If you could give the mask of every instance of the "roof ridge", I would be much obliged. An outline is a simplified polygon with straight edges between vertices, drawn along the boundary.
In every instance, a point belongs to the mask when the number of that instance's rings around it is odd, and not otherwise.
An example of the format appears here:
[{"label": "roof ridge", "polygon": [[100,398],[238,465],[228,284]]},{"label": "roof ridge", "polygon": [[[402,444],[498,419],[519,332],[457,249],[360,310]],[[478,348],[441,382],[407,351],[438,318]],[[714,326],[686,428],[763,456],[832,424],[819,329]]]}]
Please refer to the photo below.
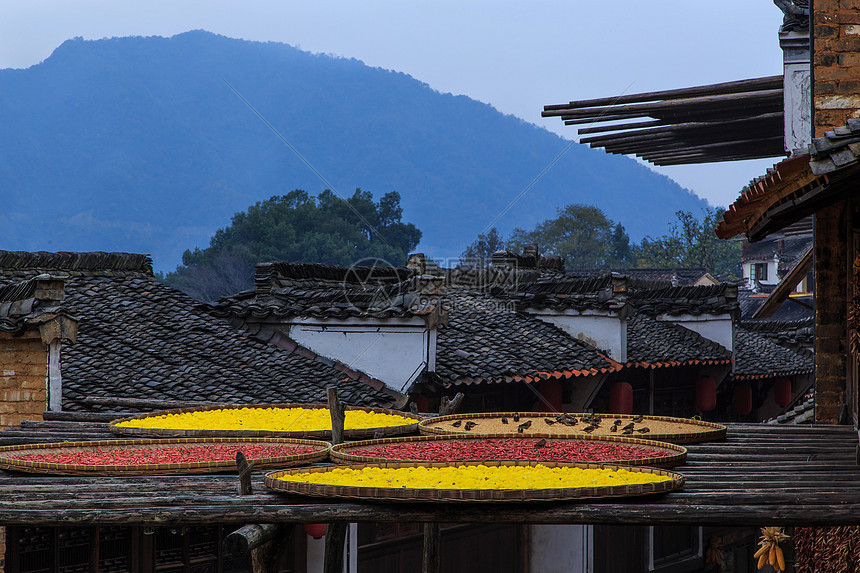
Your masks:
[{"label": "roof ridge", "polygon": [[141,272],[148,275],[153,276],[152,260],[149,255],[120,252],[68,252],[64,251],[54,252],[39,251],[35,252],[0,250],[0,270],[56,270],[85,272],[90,271],[108,271]]}]

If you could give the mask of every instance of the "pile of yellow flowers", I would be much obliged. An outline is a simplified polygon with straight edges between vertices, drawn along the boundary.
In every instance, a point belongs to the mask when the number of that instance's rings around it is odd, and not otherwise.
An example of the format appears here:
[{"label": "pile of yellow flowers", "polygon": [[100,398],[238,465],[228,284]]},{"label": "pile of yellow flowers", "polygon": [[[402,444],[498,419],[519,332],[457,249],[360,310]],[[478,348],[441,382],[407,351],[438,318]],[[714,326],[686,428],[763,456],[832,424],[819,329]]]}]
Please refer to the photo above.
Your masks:
[{"label": "pile of yellow flowers", "polygon": [[[116,423],[119,427],[189,430],[270,431],[294,432],[331,430],[331,420],[329,410],[324,408],[276,408],[249,407],[230,409],[216,409],[148,417]],[[358,410],[347,410],[345,414],[345,430],[389,427],[415,424],[416,420],[399,415]]]},{"label": "pile of yellow flowers", "polygon": [[508,466],[462,465],[443,467],[413,467],[383,468],[379,467],[339,468],[330,471],[289,474],[277,478],[284,481],[291,482],[360,487],[430,489],[546,489],[616,486],[671,481],[670,477],[621,469],[589,469],[570,467],[548,467],[543,465],[527,466]]}]

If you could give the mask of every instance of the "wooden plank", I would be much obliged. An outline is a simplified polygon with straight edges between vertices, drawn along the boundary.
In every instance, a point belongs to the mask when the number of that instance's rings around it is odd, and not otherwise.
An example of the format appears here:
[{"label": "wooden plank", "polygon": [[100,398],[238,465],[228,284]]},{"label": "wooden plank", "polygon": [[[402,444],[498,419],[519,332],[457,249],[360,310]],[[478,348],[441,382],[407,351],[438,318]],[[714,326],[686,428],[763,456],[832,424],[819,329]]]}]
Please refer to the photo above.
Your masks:
[{"label": "wooden plank", "polygon": [[732,94],[765,89],[782,89],[783,79],[782,75],[765,77],[676,89],[582,100],[571,101],[566,104],[547,105],[543,108],[548,111],[586,107],[608,106],[618,104],[634,103],[724,94]]},{"label": "wooden plank", "polygon": [[56,420],[94,422],[109,422],[119,418],[128,417],[139,415],[139,412],[107,412],[109,413],[93,412],[61,411],[47,411],[42,414],[43,420]]},{"label": "wooden plank", "polygon": [[748,110],[754,106],[766,106],[777,103],[781,106],[783,102],[783,90],[780,88],[747,92],[740,94],[731,94],[717,95],[659,101],[654,103],[637,103],[626,105],[610,105],[586,108],[576,107],[554,110],[547,110],[541,113],[542,117],[562,117],[566,119],[571,119],[591,117],[598,117],[604,114],[634,114],[638,116],[646,116],[655,117],[654,113],[659,113],[688,111],[738,109]]}]

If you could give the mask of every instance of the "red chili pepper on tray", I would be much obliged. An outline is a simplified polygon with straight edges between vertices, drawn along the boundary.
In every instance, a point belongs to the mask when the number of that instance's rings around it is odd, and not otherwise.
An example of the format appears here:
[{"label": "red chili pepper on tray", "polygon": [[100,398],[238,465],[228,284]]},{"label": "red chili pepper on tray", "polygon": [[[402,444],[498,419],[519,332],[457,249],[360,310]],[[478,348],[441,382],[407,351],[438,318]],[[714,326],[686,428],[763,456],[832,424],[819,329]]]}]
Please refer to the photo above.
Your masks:
[{"label": "red chili pepper on tray", "polygon": [[641,446],[594,441],[562,440],[547,440],[541,446],[536,447],[538,439],[506,439],[460,440],[448,440],[417,442],[400,442],[348,450],[350,454],[371,457],[392,458],[421,461],[504,460],[550,461],[567,462],[586,462],[619,461],[648,458],[655,458],[665,456],[664,452]]},{"label": "red chili pepper on tray", "polygon": [[171,464],[224,461],[235,460],[236,450],[241,450],[248,459],[278,458],[314,452],[319,449],[312,446],[297,444],[276,444],[229,443],[225,444],[207,444],[166,447],[139,447],[123,449],[106,446],[100,447],[96,450],[85,450],[62,453],[29,454],[9,457],[16,459],[35,462],[75,465],[138,465]]}]

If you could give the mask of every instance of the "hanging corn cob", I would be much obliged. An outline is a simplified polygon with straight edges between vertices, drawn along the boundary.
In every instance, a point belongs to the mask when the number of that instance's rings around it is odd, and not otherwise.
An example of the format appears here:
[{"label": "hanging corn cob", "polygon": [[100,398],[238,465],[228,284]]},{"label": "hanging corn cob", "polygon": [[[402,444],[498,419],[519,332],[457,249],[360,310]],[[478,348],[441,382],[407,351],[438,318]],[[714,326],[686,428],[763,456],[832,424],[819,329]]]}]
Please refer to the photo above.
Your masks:
[{"label": "hanging corn cob", "polygon": [[785,534],[782,527],[766,527],[762,529],[761,539],[759,542],[760,547],[753,556],[757,559],[757,569],[761,569],[766,565],[770,565],[776,571],[784,571],[786,567],[783,550],[779,547],[779,543],[788,540],[789,536]]}]

